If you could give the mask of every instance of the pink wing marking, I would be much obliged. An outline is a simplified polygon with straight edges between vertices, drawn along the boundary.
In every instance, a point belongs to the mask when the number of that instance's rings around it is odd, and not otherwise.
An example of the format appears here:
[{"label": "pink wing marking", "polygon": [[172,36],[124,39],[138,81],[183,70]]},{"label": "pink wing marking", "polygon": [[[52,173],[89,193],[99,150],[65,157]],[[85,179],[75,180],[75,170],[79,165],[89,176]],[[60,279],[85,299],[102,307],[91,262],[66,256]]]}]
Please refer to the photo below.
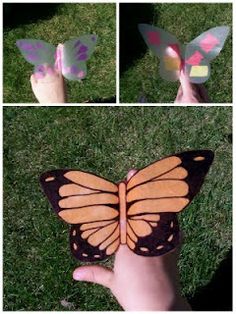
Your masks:
[{"label": "pink wing marking", "polygon": [[156,46],[160,45],[161,41],[160,38],[160,34],[155,31],[149,31],[147,34],[147,36],[149,44],[154,45],[158,45]]},{"label": "pink wing marking", "polygon": [[194,54],[186,60],[186,63],[193,66],[199,65],[202,59],[204,59],[203,55],[198,51],[197,51],[195,52],[194,53]]},{"label": "pink wing marking", "polygon": [[205,38],[202,41],[201,39],[200,45],[201,49],[207,53],[211,51],[216,45],[220,44],[219,40],[214,36],[211,34],[207,34]]},{"label": "pink wing marking", "polygon": [[59,71],[60,73],[62,70],[62,63],[63,53],[62,49],[63,51],[63,47],[59,46],[60,47],[57,47],[55,54],[55,69]]},{"label": "pink wing marking", "polygon": [[171,44],[167,47],[169,47],[174,50],[175,53],[179,56],[180,56],[180,49],[178,44]]},{"label": "pink wing marking", "polygon": [[85,73],[85,72],[81,70],[81,72],[80,70],[77,76],[78,78],[82,79],[84,77]]}]

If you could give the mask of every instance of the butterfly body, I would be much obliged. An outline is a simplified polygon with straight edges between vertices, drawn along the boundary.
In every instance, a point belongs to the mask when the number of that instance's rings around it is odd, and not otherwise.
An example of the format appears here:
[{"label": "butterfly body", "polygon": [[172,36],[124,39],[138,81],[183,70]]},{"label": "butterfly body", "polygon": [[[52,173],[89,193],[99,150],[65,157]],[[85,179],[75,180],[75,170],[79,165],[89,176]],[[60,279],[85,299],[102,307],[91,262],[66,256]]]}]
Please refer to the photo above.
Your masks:
[{"label": "butterfly body", "polygon": [[59,45],[57,48],[50,44],[46,42],[41,40],[29,39],[21,39],[16,42],[17,46],[26,60],[27,61],[35,66],[35,73],[42,77],[46,75],[46,71],[50,66],[50,69],[54,69],[62,72],[64,77],[70,80],[80,80],[86,77],[87,72],[87,68],[86,63],[94,51],[97,40],[97,36],[92,34],[88,35],[84,35],[79,38],[72,39],[65,42],[64,45]]},{"label": "butterfly body", "polygon": [[160,61],[160,73],[161,77],[169,81],[175,81],[179,79],[181,70],[188,74],[189,80],[193,83],[199,84],[207,81],[210,76],[210,62],[219,54],[223,47],[226,39],[229,33],[229,27],[223,26],[212,28],[203,33],[185,46],[181,45],[177,38],[169,33],[157,27],[146,24],[139,24],[139,30],[144,40],[154,55],[159,57]]},{"label": "butterfly body", "polygon": [[90,173],[77,170],[55,170],[44,173],[40,179],[42,187],[52,206],[60,218],[71,225],[70,236],[70,247],[74,256],[83,261],[95,261],[102,260],[116,252],[120,245],[127,245],[134,253],[145,256],[156,256],[164,254],[174,249],[179,244],[179,229],[177,217],[177,213],[185,208],[200,189],[201,185],[213,159],[213,153],[209,151],[193,151],[178,154],[164,158],[138,171],[130,180],[121,182],[117,184]]}]

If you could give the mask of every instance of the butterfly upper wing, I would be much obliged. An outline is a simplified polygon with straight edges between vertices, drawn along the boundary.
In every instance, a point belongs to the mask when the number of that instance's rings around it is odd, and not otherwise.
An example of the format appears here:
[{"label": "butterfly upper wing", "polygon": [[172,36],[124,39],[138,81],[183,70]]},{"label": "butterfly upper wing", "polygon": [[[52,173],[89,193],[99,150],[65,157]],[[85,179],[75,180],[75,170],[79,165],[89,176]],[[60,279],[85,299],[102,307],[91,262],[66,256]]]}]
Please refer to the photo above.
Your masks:
[{"label": "butterfly upper wing", "polygon": [[80,80],[86,77],[87,71],[86,62],[90,57],[94,51],[97,41],[97,36],[92,34],[88,35],[85,35],[75,39],[69,40],[64,43],[62,63],[62,72],[65,77],[70,80]]},{"label": "butterfly upper wing", "polygon": [[35,72],[43,72],[43,67],[45,64],[52,67],[54,66],[56,48],[52,45],[42,40],[28,39],[19,39],[21,40],[17,40],[16,44],[25,60],[34,65],[35,67]]},{"label": "butterfly upper wing", "polygon": [[159,57],[160,61],[160,73],[161,77],[169,81],[174,81],[178,80],[180,72],[181,66],[181,59],[182,49],[180,44],[176,37],[169,33],[157,27],[152,26],[147,24],[139,24],[138,28],[144,40],[154,55]]},{"label": "butterfly upper wing", "polygon": [[89,173],[75,170],[54,170],[43,174],[40,179],[42,187],[52,206],[61,219],[72,225],[70,232],[70,244],[73,255],[78,259],[85,261],[94,261],[101,260],[114,253],[117,249],[120,243],[119,218],[118,206],[119,208],[118,190],[117,185],[102,178]]},{"label": "butterfly upper wing", "polygon": [[175,248],[179,241],[179,229],[176,214],[185,208],[199,191],[205,176],[213,160],[213,154],[211,151],[203,150],[201,151],[191,151],[178,154],[165,158],[150,165],[137,172],[127,183],[127,245],[136,253],[140,255],[151,256],[155,256],[163,254]]},{"label": "butterfly upper wing", "polygon": [[190,81],[193,83],[203,83],[209,78],[210,74],[210,61],[214,59],[218,55],[222,49],[229,33],[230,29],[226,26],[222,26],[218,27],[212,28],[202,34],[192,41],[186,46],[185,55],[185,70],[189,75]]}]

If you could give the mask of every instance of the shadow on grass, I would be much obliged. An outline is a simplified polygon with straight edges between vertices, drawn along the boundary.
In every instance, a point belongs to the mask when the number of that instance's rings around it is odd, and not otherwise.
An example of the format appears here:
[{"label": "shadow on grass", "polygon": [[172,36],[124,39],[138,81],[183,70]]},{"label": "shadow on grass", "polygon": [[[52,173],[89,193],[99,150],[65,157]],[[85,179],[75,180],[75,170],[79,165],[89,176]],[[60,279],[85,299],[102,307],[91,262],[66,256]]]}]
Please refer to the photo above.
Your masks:
[{"label": "shadow on grass", "polygon": [[60,4],[56,3],[3,3],[3,25],[4,29],[11,29],[16,27],[22,25],[34,22],[40,19],[48,19],[52,17],[56,13],[57,9]]},{"label": "shadow on grass", "polygon": [[193,311],[232,311],[232,247],[226,257],[221,263],[219,267],[215,273],[211,281],[208,285],[204,287],[199,289],[194,296],[194,297],[189,299],[189,303],[191,304]]},{"label": "shadow on grass", "polygon": [[116,98],[114,95],[114,97],[103,99],[101,98],[89,101],[89,103],[116,103]]},{"label": "shadow on grass", "polygon": [[138,30],[138,23],[145,23],[152,24],[153,20],[154,12],[153,5],[140,3],[132,4],[121,3],[120,6],[120,74],[126,70],[134,61],[142,56],[146,52],[147,48]]}]

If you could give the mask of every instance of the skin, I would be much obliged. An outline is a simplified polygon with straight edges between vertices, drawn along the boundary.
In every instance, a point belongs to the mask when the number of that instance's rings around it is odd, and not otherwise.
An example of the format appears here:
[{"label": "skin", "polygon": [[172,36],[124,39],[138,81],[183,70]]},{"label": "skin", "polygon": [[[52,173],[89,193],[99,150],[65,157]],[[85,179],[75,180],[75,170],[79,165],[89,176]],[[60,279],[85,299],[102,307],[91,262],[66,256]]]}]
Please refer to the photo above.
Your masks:
[{"label": "skin", "polygon": [[[91,282],[105,286],[111,291],[124,310],[129,311],[164,311],[177,310],[186,311],[191,309],[186,300],[181,296],[179,278],[177,265],[178,255],[178,249],[162,256],[156,257],[145,257],[134,254],[126,245],[120,245],[115,257],[114,266],[112,270],[98,265],[82,266],[75,269],[73,273],[73,279],[77,281],[84,281]],[[127,180],[137,171],[132,170],[128,173]]]},{"label": "skin", "polygon": [[[61,73],[60,69],[56,69],[45,65],[45,77],[38,77],[37,74],[32,74],[30,79],[33,92],[39,103],[66,103],[66,89],[64,79]],[[192,84],[189,80],[187,74],[181,71],[179,81],[180,79],[180,84],[175,101],[175,103],[189,103],[187,104],[196,103],[210,103],[206,88],[201,84]],[[172,49],[167,53],[171,56],[175,56],[176,54]],[[62,50],[63,45],[59,43],[58,48]]]},{"label": "skin", "polygon": [[208,96],[206,88],[201,84],[192,84],[189,80],[187,75],[182,71],[181,71],[179,79],[180,81],[180,87],[179,87],[175,101],[175,103],[208,103],[211,101],[210,100]]},{"label": "skin", "polygon": [[[40,75],[36,73],[31,75],[30,79],[31,85],[33,92],[39,103],[66,103],[66,88],[63,76],[60,69],[60,65],[52,67],[46,64],[44,66],[44,75]],[[62,49],[63,45],[59,43],[57,49]]]},{"label": "skin", "polygon": [[58,71],[47,66],[45,66],[46,70],[45,71],[45,75],[44,77],[40,77],[36,74],[32,74],[30,79],[31,85],[33,92],[39,103],[65,103],[66,101],[66,94],[63,76],[62,76],[61,72],[58,72]]}]

